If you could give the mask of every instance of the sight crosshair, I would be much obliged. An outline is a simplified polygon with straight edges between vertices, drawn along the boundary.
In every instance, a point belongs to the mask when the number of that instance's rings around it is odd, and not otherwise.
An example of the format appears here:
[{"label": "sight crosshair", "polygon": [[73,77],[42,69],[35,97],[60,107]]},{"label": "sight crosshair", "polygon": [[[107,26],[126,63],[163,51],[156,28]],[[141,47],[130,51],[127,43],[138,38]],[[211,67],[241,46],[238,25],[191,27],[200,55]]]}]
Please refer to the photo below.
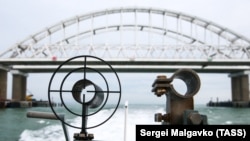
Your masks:
[{"label": "sight crosshair", "polygon": [[[113,116],[117,109],[119,105],[121,98],[121,86],[119,78],[117,74],[110,64],[99,58],[94,56],[89,56],[84,55],[71,58],[62,63],[53,73],[49,83],[48,91],[48,95],[49,103],[53,113],[55,114],[57,118],[67,125],[74,128],[81,129],[80,134],[76,133],[73,137],[77,140],[91,140],[94,138],[93,134],[88,134],[86,129],[94,128],[103,124],[109,120]],[[81,118],[81,126],[75,125],[69,121],[60,119],[59,112],[53,105],[54,104],[53,99],[56,95],[60,100],[63,106],[70,114]],[[105,118],[92,125],[88,125],[87,122],[90,117],[98,114],[104,107],[104,106],[110,104],[108,103],[112,102],[112,104],[109,108],[110,115]],[[107,77],[99,70],[91,67],[91,62],[93,61],[97,62],[103,65],[109,69],[112,73],[108,75],[110,79],[106,79]],[[83,64],[73,69],[69,70],[67,74],[63,76],[65,77],[58,77],[60,70],[66,67],[70,64],[75,63],[75,61],[79,62],[80,59]],[[79,105],[80,103],[81,110],[77,112],[72,109],[68,102],[68,101],[64,99],[70,97]],[[96,82],[89,80],[92,79],[91,74],[95,74],[95,76],[98,76]],[[77,77],[73,76],[75,74],[80,74],[81,77]],[[108,100],[113,98],[117,103],[113,104],[114,101]],[[103,83],[97,83],[101,81]],[[71,85],[71,89],[69,88]]]}]

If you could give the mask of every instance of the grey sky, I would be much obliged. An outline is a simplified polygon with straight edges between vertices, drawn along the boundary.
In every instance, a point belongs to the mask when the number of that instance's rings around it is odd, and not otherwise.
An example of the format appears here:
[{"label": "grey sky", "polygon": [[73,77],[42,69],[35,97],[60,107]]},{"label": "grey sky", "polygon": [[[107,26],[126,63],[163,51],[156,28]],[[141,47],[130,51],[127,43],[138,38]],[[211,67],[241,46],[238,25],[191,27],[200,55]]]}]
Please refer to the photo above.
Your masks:
[{"label": "grey sky", "polygon": [[[79,0],[22,0],[0,0],[0,39],[1,37],[0,48],[2,51],[31,35],[46,28],[46,27],[51,26],[63,20],[70,18],[74,16],[99,10],[102,10],[117,7],[128,7],[126,6],[135,7],[133,6],[142,7],[151,7],[171,10],[199,17],[218,24],[226,28],[228,28],[250,39],[250,20],[249,16],[250,10],[249,8],[250,4],[250,0],[173,0],[99,0],[93,0],[89,1]],[[231,98],[229,93],[231,93],[230,80],[227,76],[229,74],[208,74],[210,75],[201,74],[202,84],[201,90],[197,96],[195,96],[198,102],[196,103],[204,103],[210,100],[211,96],[215,100],[218,95],[223,101]],[[48,78],[42,77],[38,74],[30,75],[28,79],[28,89],[35,93],[36,90],[40,91],[39,99],[45,97],[41,95],[47,92],[47,85],[38,85],[33,82],[39,79],[45,83],[48,81]],[[139,78],[148,80],[145,84],[146,89],[145,89],[139,93],[151,93],[151,84],[157,74],[153,74],[149,76],[144,74],[136,75]],[[121,74],[122,85],[129,86],[129,84],[135,77],[131,75],[131,79],[128,81],[128,77]],[[126,92],[129,93],[135,92],[132,90],[127,88]],[[128,94],[123,99],[129,99]],[[151,99],[151,96],[146,98]]]}]

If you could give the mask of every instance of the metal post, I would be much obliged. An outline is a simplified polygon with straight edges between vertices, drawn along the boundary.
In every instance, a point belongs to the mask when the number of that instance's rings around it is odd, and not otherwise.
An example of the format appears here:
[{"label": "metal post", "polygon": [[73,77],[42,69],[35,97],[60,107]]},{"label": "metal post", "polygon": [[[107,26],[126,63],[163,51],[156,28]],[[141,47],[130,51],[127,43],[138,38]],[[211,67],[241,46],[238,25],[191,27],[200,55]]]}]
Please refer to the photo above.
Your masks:
[{"label": "metal post", "polygon": [[124,129],[124,141],[127,141],[127,122],[128,108],[128,101],[126,101],[125,104],[124,109],[125,107],[125,116]]}]

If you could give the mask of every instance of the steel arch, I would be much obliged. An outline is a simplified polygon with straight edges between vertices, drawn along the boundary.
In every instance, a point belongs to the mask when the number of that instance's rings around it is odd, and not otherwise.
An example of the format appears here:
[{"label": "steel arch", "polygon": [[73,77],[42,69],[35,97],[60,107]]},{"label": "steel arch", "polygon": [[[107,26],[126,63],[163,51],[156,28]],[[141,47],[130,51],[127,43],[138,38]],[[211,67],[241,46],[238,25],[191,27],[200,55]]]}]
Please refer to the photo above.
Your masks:
[{"label": "steel arch", "polygon": [[[205,20],[201,18],[182,13],[177,12],[164,9],[152,8],[129,7],[127,8],[120,8],[108,9],[89,13],[67,19],[36,33],[13,46],[0,54],[0,58],[49,58],[53,56],[56,56],[60,58],[66,58],[84,53],[81,50],[91,55],[96,55],[103,58],[161,58],[187,58],[191,59],[195,58],[202,59],[212,58],[221,59],[250,59],[250,54],[249,50],[250,46],[250,40],[243,36],[238,34],[231,30],[212,22]],[[120,41],[115,43],[104,41],[92,42],[96,37],[102,33],[111,33],[111,32],[120,36]],[[124,39],[124,33],[130,31],[134,37],[132,42],[126,43]],[[142,31],[144,34],[143,39],[146,39],[145,43],[140,43],[138,38]],[[87,39],[88,39],[88,43],[81,41]],[[153,42],[157,39],[157,43]]]}]

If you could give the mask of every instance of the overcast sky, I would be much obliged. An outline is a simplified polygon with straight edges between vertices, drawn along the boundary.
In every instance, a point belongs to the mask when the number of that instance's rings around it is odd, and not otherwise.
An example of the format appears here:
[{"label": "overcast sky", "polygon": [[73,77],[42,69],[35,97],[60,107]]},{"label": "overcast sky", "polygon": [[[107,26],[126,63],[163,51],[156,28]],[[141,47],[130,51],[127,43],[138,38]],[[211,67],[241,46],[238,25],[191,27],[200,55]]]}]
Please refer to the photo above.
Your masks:
[{"label": "overcast sky", "polygon": [[[250,20],[249,16],[250,10],[250,0],[93,0],[89,1],[85,0],[0,0],[0,47],[1,51],[5,50],[18,42],[35,33],[66,19],[86,13],[112,8],[132,6],[143,7],[150,7],[171,10],[191,15],[202,18],[208,21],[211,21],[231,30],[248,38],[250,38]],[[201,90],[195,97],[196,103],[206,103],[212,98],[215,100],[217,96],[222,100],[226,100],[231,99],[231,88],[230,79],[227,74],[200,74],[202,82]],[[135,104],[137,100],[131,98],[131,96],[127,93],[141,93],[139,94],[151,93],[151,85],[158,73],[149,75],[145,74],[128,75],[120,74],[122,84],[127,89],[123,91],[127,94],[123,98],[123,100],[128,99]],[[45,98],[41,95],[47,95],[47,88],[46,81],[47,83],[49,79],[40,74],[34,74],[28,76],[28,84],[27,86],[29,90],[36,94],[38,99]],[[135,75],[137,79],[145,80],[145,84],[142,86],[142,89],[136,90],[130,87],[130,82],[135,82]],[[150,96],[145,98],[146,103],[155,98]],[[44,85],[33,83],[37,81],[46,83]]]}]

